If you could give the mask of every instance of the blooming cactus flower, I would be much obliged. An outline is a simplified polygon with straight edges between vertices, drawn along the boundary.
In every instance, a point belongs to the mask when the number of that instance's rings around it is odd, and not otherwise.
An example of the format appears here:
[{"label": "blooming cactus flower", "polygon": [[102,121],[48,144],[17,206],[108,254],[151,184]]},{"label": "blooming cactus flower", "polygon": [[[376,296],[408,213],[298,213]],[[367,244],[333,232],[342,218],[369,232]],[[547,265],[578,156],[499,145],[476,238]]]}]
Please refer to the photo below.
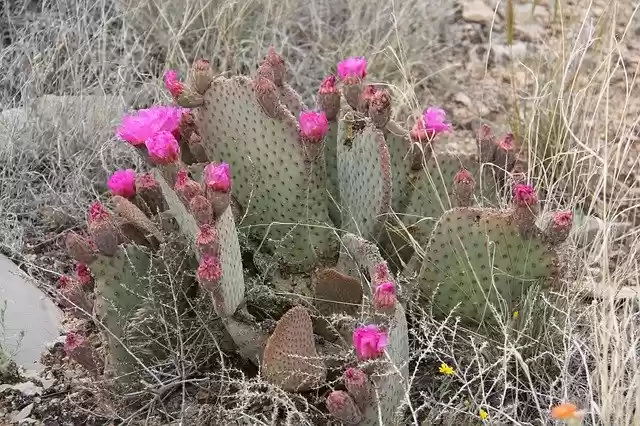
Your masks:
[{"label": "blooming cactus flower", "polygon": [[432,138],[438,134],[447,132],[451,131],[451,124],[445,122],[446,114],[444,110],[437,108],[430,107],[424,112],[422,117],[424,122],[424,128],[427,133],[428,137]]},{"label": "blooming cactus flower", "polygon": [[136,174],[134,170],[130,169],[121,169],[113,173],[109,179],[107,185],[113,195],[119,195],[126,198],[130,198],[134,196],[136,192],[136,188],[135,184],[136,180]]},{"label": "blooming cactus flower", "polygon": [[151,160],[158,164],[170,164],[178,160],[180,153],[180,148],[176,139],[172,133],[168,131],[160,131],[146,140],[145,145],[149,153]]},{"label": "blooming cactus flower", "polygon": [[204,171],[205,181],[207,186],[215,191],[222,192],[229,192],[231,185],[230,169],[229,164],[223,162],[218,165],[211,163],[206,166]]},{"label": "blooming cactus flower", "polygon": [[344,80],[348,77],[354,76],[362,79],[366,76],[367,72],[367,67],[368,63],[366,58],[362,56],[353,56],[345,59],[339,62],[337,66],[338,74],[341,80]]},{"label": "blooming cactus flower", "polygon": [[128,114],[124,116],[120,126],[117,128],[117,136],[121,139],[135,146],[140,146],[144,144],[147,139],[162,131],[171,132],[176,132],[179,127],[181,116],[187,109],[168,106],[158,106],[150,108],[138,110],[136,114]]},{"label": "blooming cactus flower", "polygon": [[172,96],[177,97],[181,95],[184,90],[184,84],[180,82],[178,78],[178,74],[176,70],[167,70],[164,75],[164,82],[165,86]]},{"label": "blooming cactus flower", "polygon": [[383,354],[388,342],[388,337],[386,331],[380,329],[375,325],[368,325],[356,329],[353,334],[353,341],[355,348],[357,357],[362,360],[379,358]]},{"label": "blooming cactus flower", "polygon": [[81,263],[77,263],[75,269],[76,275],[79,281],[82,285],[87,285],[91,284],[92,280],[92,275],[90,270],[86,264],[79,262]]},{"label": "blooming cactus flower", "polygon": [[318,142],[322,141],[328,130],[328,121],[324,111],[317,112],[315,111],[304,111],[300,113],[299,122],[300,131],[307,140],[313,142]]},{"label": "blooming cactus flower", "polygon": [[393,282],[388,281],[382,283],[376,287],[373,300],[375,308],[381,310],[386,310],[395,307],[396,300],[396,296],[395,287]]}]

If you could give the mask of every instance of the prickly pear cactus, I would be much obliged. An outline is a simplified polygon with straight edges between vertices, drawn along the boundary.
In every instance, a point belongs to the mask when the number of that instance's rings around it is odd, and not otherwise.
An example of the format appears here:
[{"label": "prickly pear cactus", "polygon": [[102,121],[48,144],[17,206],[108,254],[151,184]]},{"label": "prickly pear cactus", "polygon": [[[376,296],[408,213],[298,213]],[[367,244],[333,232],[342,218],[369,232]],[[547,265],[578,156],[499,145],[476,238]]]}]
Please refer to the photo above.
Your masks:
[{"label": "prickly pear cactus", "polygon": [[[461,207],[448,210],[439,220],[427,244],[419,276],[419,287],[425,299],[432,303],[434,314],[439,317],[445,317],[452,312],[476,323],[493,322],[496,314],[508,319],[516,310],[530,287],[537,285],[547,287],[556,283],[560,272],[559,253],[571,227],[571,212],[556,212],[544,231],[534,225],[538,211],[538,200],[530,186],[519,184],[514,191],[514,207],[508,211],[490,208]],[[492,308],[500,309],[498,313],[490,312]]]},{"label": "prickly pear cactus", "polygon": [[242,226],[250,226],[250,233],[267,248],[281,256],[286,263],[302,270],[308,269],[320,259],[328,257],[335,251],[336,243],[331,230],[326,226],[329,222],[324,163],[313,158],[313,148],[301,140],[296,119],[288,108],[280,102],[274,82],[258,75],[253,81],[245,77],[216,77],[204,96],[204,104],[195,112],[196,122],[202,136],[204,147],[210,159],[228,161],[236,177],[234,195],[244,210]]}]

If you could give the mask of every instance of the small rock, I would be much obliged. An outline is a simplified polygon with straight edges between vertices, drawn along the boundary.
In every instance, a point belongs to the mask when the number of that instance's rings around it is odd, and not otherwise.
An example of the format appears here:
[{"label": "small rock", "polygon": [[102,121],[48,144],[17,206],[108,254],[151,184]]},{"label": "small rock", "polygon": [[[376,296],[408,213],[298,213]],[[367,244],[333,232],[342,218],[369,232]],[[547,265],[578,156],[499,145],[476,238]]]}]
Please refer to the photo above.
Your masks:
[{"label": "small rock", "polygon": [[469,96],[462,92],[459,92],[454,95],[454,101],[455,101],[469,108],[471,108],[473,104],[472,105],[472,101],[469,97]]},{"label": "small rock", "polygon": [[463,4],[462,16],[465,21],[484,24],[489,24],[493,19],[494,14],[494,10],[487,6],[483,1],[479,0],[473,0],[469,1],[464,1]]},{"label": "small rock", "polygon": [[33,396],[41,394],[43,390],[42,387],[36,385],[30,381],[19,383],[12,386],[12,390],[13,389],[20,392],[26,396]]},{"label": "small rock", "polygon": [[34,403],[31,403],[25,407],[16,414],[13,416],[12,421],[15,422],[21,422],[27,419],[27,418],[31,413],[34,407]]}]

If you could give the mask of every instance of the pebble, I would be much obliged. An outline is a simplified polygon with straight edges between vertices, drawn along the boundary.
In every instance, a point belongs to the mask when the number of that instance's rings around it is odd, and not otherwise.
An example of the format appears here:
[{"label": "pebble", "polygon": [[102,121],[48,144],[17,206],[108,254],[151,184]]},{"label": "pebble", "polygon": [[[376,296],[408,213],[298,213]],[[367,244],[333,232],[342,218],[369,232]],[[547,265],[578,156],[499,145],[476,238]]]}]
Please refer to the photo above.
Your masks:
[{"label": "pebble", "polygon": [[25,407],[21,410],[15,414],[13,416],[11,421],[16,422],[20,423],[27,419],[27,418],[31,413],[34,407],[34,403],[31,403]]},{"label": "pebble", "polygon": [[493,20],[494,14],[494,10],[487,5],[481,0],[473,0],[469,1],[464,1],[463,4],[462,15],[463,19],[469,22],[479,23],[484,24],[490,24]]}]

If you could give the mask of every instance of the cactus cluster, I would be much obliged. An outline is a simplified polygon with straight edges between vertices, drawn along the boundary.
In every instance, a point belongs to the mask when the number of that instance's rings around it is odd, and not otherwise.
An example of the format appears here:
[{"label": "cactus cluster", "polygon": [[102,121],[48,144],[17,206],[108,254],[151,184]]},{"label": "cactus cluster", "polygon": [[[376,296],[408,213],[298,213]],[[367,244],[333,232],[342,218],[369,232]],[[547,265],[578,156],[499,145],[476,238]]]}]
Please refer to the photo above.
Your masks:
[{"label": "cactus cluster", "polygon": [[[342,373],[341,385],[328,393],[327,410],[344,423],[365,425],[392,424],[403,401],[408,377],[409,344],[405,312],[393,274],[414,275],[415,288],[423,296],[437,291],[433,303],[444,312],[464,302],[463,314],[472,321],[482,320],[483,300],[497,293],[514,305],[528,281],[556,277],[559,269],[556,248],[565,239],[572,220],[567,213],[557,213],[544,232],[535,227],[538,202],[534,189],[521,183],[515,187],[513,210],[471,206],[486,198],[496,197],[522,165],[517,159],[512,135],[497,143],[486,126],[481,128],[475,147],[439,146],[436,136],[453,131],[441,108],[428,108],[408,131],[392,120],[390,92],[366,82],[367,60],[357,56],[338,63],[337,74],[326,77],[318,90],[315,109],[308,109],[299,95],[287,84],[285,60],[271,48],[253,78],[217,76],[207,61],[197,60],[184,83],[175,71],[166,72],[164,81],[177,106],[157,106],[126,115],[117,131],[118,138],[132,145],[153,169],[148,174],[122,169],[109,178],[110,202],[91,205],[87,222],[87,235],[67,234],[67,251],[79,262],[78,279],[62,278],[61,296],[76,315],[93,315],[105,327],[106,365],[120,375],[132,373],[135,360],[126,342],[134,338],[128,327],[144,306],[151,282],[150,271],[166,268],[163,255],[187,253],[178,271],[186,282],[194,275],[240,354],[260,365],[262,378],[291,392],[329,387],[331,375]],[[247,241],[255,257],[267,254],[282,276],[305,279],[314,296],[312,304],[301,302],[284,313],[269,336],[248,311],[240,240]],[[102,363],[78,335],[68,344],[70,357],[97,371]],[[399,244],[413,238],[422,250]],[[476,179],[480,179],[481,197],[475,197]]]}]

